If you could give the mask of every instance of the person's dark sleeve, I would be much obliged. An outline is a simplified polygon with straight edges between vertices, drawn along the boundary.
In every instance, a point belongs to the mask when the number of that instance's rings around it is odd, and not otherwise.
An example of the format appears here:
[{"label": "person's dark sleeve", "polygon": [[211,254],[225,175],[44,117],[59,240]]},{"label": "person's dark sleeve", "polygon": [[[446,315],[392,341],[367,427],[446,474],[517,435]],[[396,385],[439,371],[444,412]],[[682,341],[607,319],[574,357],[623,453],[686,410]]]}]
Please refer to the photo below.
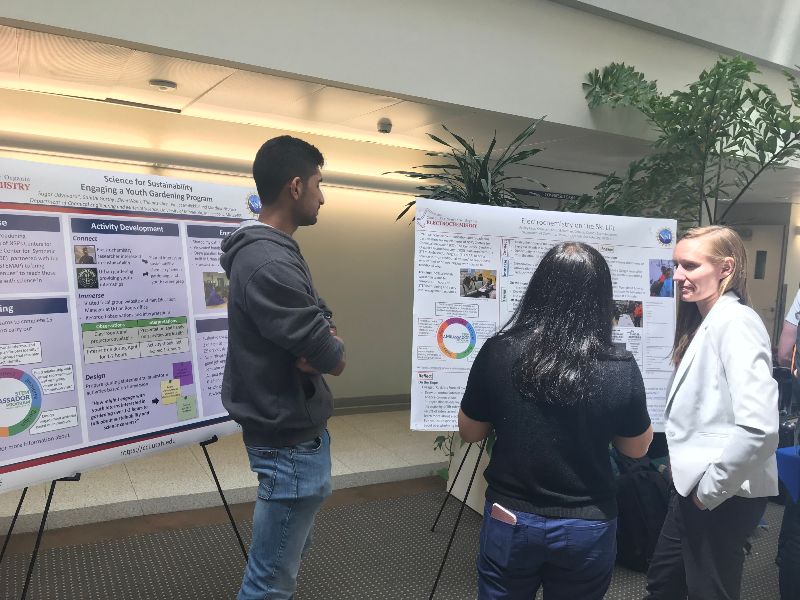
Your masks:
[{"label": "person's dark sleeve", "polygon": [[329,323],[316,301],[305,273],[299,266],[288,262],[272,261],[261,266],[249,279],[245,288],[246,310],[255,323],[261,335],[298,357],[305,357],[316,370],[326,373],[335,368],[343,357],[344,345],[331,334]]},{"label": "person's dark sleeve", "polygon": [[628,363],[622,363],[627,366],[630,379],[630,391],[627,401],[619,409],[617,422],[616,435],[623,437],[636,437],[645,432],[651,423],[647,408],[644,382],[639,368],[635,360],[631,359]]},{"label": "person's dark sleeve", "polygon": [[467,417],[479,422],[492,422],[491,408],[492,404],[489,393],[490,369],[488,368],[492,349],[490,340],[483,345],[471,367],[466,388],[461,403],[461,409]]}]

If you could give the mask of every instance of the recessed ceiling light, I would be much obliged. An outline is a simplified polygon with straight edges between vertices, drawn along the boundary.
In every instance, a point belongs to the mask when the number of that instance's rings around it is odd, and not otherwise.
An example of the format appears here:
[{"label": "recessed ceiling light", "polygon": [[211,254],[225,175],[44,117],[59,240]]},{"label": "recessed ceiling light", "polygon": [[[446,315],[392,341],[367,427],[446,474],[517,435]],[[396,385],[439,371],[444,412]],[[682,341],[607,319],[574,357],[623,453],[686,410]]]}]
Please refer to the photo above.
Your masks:
[{"label": "recessed ceiling light", "polygon": [[156,88],[160,91],[165,92],[169,92],[173,91],[177,89],[177,85],[174,81],[162,79],[152,79],[148,81],[150,86]]}]

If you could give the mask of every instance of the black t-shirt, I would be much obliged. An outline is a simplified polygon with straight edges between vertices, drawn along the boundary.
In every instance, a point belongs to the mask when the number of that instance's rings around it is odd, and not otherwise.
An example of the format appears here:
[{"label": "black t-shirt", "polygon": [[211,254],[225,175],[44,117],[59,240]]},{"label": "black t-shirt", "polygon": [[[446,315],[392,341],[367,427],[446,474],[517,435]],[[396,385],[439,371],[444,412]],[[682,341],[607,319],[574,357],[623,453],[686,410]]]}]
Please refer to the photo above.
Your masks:
[{"label": "black t-shirt", "polygon": [[513,369],[521,351],[519,343],[508,337],[494,337],[487,341],[479,352],[471,369],[461,408],[472,420],[492,423],[497,436],[485,475],[488,485],[486,499],[508,508],[549,517],[607,520],[617,516],[616,492],[609,456],[609,444],[614,436],[634,437],[644,433],[650,424],[642,376],[632,354],[624,352],[603,357],[592,377],[590,398],[574,406],[561,406],[523,397],[514,386]]}]

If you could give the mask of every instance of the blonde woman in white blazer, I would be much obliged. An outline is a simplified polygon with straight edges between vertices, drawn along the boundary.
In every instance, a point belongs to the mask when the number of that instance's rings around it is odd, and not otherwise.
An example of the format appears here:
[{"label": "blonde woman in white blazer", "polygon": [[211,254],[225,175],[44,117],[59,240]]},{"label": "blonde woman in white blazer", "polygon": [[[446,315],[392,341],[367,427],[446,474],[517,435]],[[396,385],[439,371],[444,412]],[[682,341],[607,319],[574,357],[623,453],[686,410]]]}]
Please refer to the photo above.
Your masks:
[{"label": "blonde woman in white blazer", "polygon": [[669,390],[665,412],[665,425],[675,492],[648,573],[648,599],[730,600],[739,599],[745,544],[764,512],[767,498],[779,492],[775,454],[778,442],[778,390],[772,375],[770,340],[763,324],[748,304],[746,257],[742,240],[728,227],[712,226],[690,230],[677,244],[674,254],[678,315],[673,360],[677,367]]}]

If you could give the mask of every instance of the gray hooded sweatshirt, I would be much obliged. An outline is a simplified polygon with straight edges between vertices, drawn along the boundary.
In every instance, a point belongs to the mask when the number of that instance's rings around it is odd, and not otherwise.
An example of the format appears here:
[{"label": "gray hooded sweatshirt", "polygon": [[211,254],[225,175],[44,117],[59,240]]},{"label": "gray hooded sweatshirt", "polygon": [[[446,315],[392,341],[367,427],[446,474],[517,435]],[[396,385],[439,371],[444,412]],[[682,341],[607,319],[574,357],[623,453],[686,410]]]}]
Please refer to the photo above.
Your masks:
[{"label": "gray hooded sweatshirt", "polygon": [[228,304],[228,350],[222,386],[222,403],[233,419],[242,426],[245,445],[259,447],[283,447],[314,439],[323,430],[332,411],[332,395],[322,375],[307,375],[293,366],[298,357],[305,357],[320,374],[332,370],[343,358],[344,346],[330,334],[331,313],[314,288],[309,270],[296,242],[291,236],[255,221],[248,221],[222,242],[223,254],[220,261],[230,281],[230,294]]}]

